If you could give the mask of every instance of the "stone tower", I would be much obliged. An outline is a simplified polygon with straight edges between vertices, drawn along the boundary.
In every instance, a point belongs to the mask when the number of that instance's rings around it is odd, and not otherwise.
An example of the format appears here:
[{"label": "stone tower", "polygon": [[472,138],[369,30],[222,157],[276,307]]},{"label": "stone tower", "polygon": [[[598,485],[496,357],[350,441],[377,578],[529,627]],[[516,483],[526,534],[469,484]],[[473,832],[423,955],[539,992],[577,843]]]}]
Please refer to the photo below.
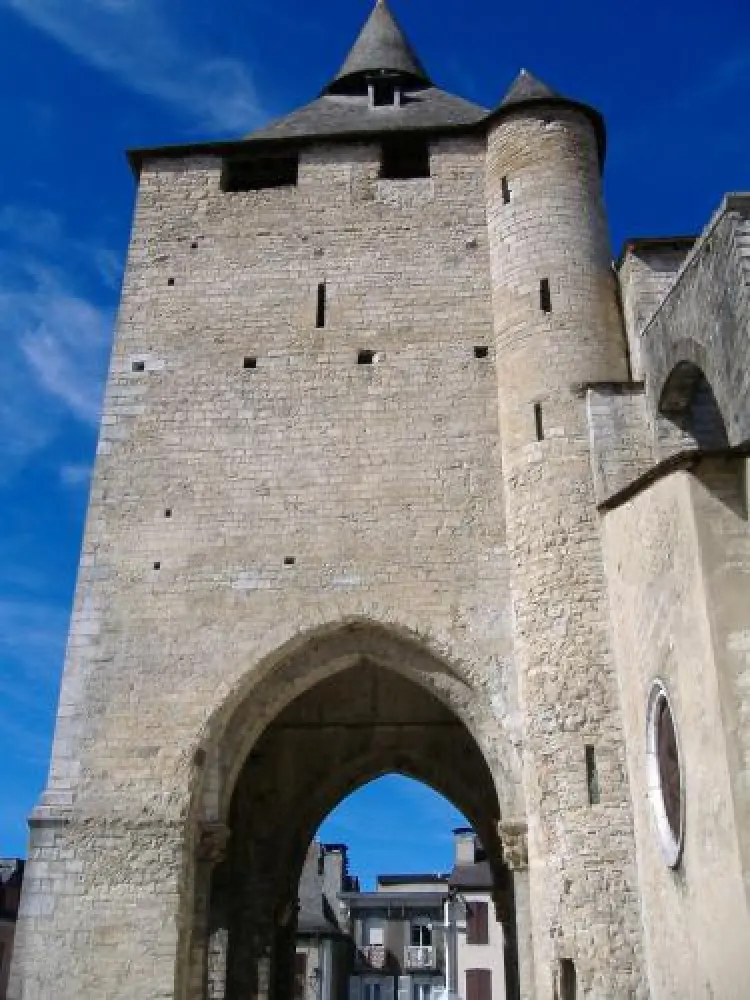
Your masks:
[{"label": "stone tower", "polygon": [[314,101],[243,139],[132,151],[138,194],[106,395],[47,787],[31,818],[31,843],[9,993],[11,1000],[285,1000],[291,996],[298,883],[309,845],[324,816],[350,791],[389,770],[411,775],[449,797],[471,822],[486,850],[503,937],[504,987],[507,1000],[744,1000],[750,880],[750,539],[747,528],[747,455],[750,448],[750,196],[728,195],[701,237],[631,239],[613,268],[600,189],[606,136],[600,114],[522,73],[493,111],[437,88],[383,0],[379,0],[339,71]]},{"label": "stone tower", "polygon": [[[590,461],[584,384],[627,381],[625,340],[619,315],[600,180],[604,135],[601,117],[590,108],[558,97],[528,74],[522,73],[500,106],[487,132],[487,211],[497,363],[502,464],[515,625],[515,648],[522,710],[525,720],[525,784],[530,823],[530,864],[539,925],[535,938],[546,953],[543,968],[551,969],[560,958],[588,955],[592,989],[602,996],[627,996],[636,992],[640,954],[633,839],[615,669],[608,636],[609,616]],[[585,777],[586,749],[608,778],[606,794],[596,810],[591,808]],[[606,868],[592,870],[586,859],[589,852],[610,858]],[[553,984],[545,981],[540,995],[552,995]],[[598,915],[590,907],[599,898]]]}]

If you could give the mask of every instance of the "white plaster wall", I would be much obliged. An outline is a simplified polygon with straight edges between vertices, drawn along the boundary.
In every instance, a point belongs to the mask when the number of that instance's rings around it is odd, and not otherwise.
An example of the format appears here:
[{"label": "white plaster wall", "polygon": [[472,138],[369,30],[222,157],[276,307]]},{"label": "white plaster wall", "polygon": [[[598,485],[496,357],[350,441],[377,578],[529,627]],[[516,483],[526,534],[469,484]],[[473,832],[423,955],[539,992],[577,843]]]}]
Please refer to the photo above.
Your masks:
[{"label": "white plaster wall", "polygon": [[489,892],[471,891],[461,891],[461,896],[467,903],[484,902],[488,905],[488,945],[467,944],[466,910],[457,920],[457,977],[458,993],[461,1000],[466,1000],[466,969],[489,969],[492,976],[492,1000],[505,1000],[504,934],[502,924],[495,919],[495,911]]},{"label": "white plaster wall", "polygon": [[[726,739],[724,731],[717,659],[707,602],[706,579],[696,516],[695,492],[706,488],[685,471],[672,474],[605,517],[603,525],[617,660],[627,742],[627,759],[633,798],[644,936],[652,1000],[746,1000],[748,993],[748,953],[750,925],[742,877]],[[685,802],[685,845],[681,864],[676,871],[669,870],[662,857],[647,794],[646,767],[646,709],[650,686],[657,676],[665,682],[671,697],[683,763]],[[736,517],[725,508],[727,524]]]}]

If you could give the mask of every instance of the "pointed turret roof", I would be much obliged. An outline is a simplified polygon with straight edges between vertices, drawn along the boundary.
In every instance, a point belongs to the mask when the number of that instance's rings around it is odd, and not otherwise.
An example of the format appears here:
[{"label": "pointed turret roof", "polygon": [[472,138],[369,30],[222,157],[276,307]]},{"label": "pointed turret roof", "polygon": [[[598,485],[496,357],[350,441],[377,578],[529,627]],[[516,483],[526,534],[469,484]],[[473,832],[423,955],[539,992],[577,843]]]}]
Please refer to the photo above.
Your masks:
[{"label": "pointed turret roof", "polygon": [[[453,128],[476,124],[487,115],[486,109],[435,87],[390,10],[385,0],[378,0],[339,71],[317,99],[251,134],[252,140],[308,139],[313,137],[387,133],[404,130]],[[389,105],[373,106],[368,95],[368,83],[381,76],[392,77],[400,98]]]},{"label": "pointed turret roof", "polygon": [[405,76],[412,80],[429,85],[430,80],[419,59],[388,6],[386,0],[377,0],[375,6],[340,69],[326,89],[326,92],[334,92],[356,77],[381,73],[393,73]]},{"label": "pointed turret roof", "polygon": [[543,104],[548,106],[573,109],[586,115],[594,127],[596,134],[600,161],[603,165],[606,149],[606,130],[602,114],[589,105],[569,98],[553,90],[545,83],[525,69],[522,69],[509,88],[498,106],[490,115],[487,120],[496,122],[506,115],[512,115],[525,109],[529,109],[536,104]]},{"label": "pointed turret roof", "polygon": [[554,91],[546,84],[525,69],[522,69],[511,85],[500,103],[500,107],[504,107],[539,100],[559,99],[561,95]]}]

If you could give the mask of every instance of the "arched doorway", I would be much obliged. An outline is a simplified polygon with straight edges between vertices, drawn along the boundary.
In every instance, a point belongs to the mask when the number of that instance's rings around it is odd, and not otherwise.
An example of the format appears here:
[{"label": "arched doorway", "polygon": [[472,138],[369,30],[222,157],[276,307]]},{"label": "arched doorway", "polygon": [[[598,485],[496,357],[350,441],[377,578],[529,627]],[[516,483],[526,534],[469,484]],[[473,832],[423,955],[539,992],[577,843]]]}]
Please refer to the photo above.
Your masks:
[{"label": "arched doorway", "polygon": [[[258,692],[237,705],[217,742],[212,773],[204,777],[203,812],[215,808],[226,849],[201,854],[195,881],[196,910],[191,948],[190,1000],[288,1000],[292,997],[298,885],[309,843],[325,816],[354,789],[391,771],[412,777],[444,795],[469,819],[485,846],[492,873],[494,903],[504,922],[508,998],[519,997],[516,904],[517,887],[504,843],[499,789],[514,803],[519,793],[514,779],[502,780],[514,768],[502,731],[477,694],[435,657],[381,630],[358,624],[299,648],[267,675],[267,686],[273,684],[276,695],[265,700]],[[518,809],[514,810],[512,867],[526,868],[518,848]],[[257,716],[265,710],[271,718],[252,742],[242,734],[259,728]]]}]

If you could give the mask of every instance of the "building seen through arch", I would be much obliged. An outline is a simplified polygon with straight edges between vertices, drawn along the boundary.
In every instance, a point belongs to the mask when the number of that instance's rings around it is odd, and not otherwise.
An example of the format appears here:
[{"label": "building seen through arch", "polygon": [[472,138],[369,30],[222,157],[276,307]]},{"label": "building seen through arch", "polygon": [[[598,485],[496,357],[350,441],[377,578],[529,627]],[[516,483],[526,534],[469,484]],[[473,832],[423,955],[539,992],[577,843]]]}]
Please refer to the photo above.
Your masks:
[{"label": "building seen through arch", "polygon": [[[8,987],[8,1000],[208,1000],[221,987],[227,1000],[290,1000],[298,987],[299,884],[314,834],[335,803],[366,782],[393,771],[420,780],[453,802],[482,841],[502,934],[503,983],[508,1000],[746,1000],[750,925],[750,548],[747,463],[750,450],[750,194],[727,194],[700,235],[630,238],[613,266],[602,187],[607,131],[600,112],[523,72],[485,109],[438,86],[384,0],[378,0],[348,54],[331,52],[331,79],[309,103],[245,137],[130,151],[137,192],[47,785],[30,818],[30,846]],[[459,1000],[487,1000],[486,964],[457,984]]]},{"label": "building seen through arch", "polygon": [[347,847],[342,844],[325,845],[315,841],[309,847],[301,880],[295,952],[294,1000],[423,1000],[448,1000],[462,996],[475,1000],[502,1000],[507,994],[503,921],[506,911],[507,891],[497,890],[485,852],[471,827],[455,829],[453,868],[445,873],[380,874],[373,892],[361,890],[357,877],[348,872]]}]

